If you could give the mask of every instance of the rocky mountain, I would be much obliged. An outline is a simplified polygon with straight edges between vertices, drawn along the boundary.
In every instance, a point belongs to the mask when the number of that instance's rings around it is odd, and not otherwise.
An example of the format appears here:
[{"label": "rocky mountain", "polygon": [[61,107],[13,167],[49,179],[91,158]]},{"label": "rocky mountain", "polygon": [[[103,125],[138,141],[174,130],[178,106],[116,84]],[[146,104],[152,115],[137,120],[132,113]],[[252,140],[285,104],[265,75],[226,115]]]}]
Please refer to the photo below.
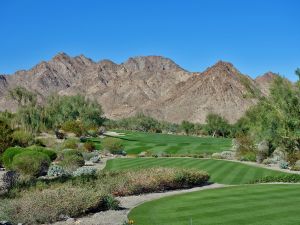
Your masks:
[{"label": "rocky mountain", "polygon": [[134,115],[138,112],[142,112],[156,118],[178,123],[185,119],[194,122],[204,122],[207,114],[211,112],[218,113],[233,122],[240,118],[249,107],[256,104],[258,95],[268,95],[268,88],[274,76],[270,73],[254,80],[238,71],[232,64],[220,61],[203,72],[194,73],[185,70],[169,59],[158,56],[153,56],[129,58],[126,62],[119,64],[106,60],[95,62],[82,55],[71,57],[64,53],[60,53],[47,62],[43,61],[31,69],[19,71],[11,75],[0,75],[0,109],[16,110],[16,105],[7,97],[8,90],[17,86],[22,86],[38,94],[40,104],[51,94],[56,93],[63,95],[73,95],[78,93],[84,95],[101,103],[107,117],[115,119]]}]

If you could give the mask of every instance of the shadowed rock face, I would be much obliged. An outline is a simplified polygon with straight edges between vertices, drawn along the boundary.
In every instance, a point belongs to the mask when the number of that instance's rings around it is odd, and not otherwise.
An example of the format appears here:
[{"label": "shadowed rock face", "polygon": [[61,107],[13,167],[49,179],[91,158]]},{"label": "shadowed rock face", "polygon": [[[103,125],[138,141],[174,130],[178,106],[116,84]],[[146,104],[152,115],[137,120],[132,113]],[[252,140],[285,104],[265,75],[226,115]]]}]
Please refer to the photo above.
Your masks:
[{"label": "shadowed rock face", "polygon": [[15,105],[7,96],[8,90],[17,86],[22,86],[38,94],[40,104],[44,101],[46,97],[53,93],[64,95],[82,94],[101,103],[107,117],[115,119],[134,115],[138,112],[143,112],[156,118],[178,123],[185,119],[194,122],[204,122],[207,114],[211,112],[218,113],[233,122],[240,118],[247,109],[256,103],[257,99],[249,94],[253,89],[260,95],[266,95],[273,76],[267,76],[253,80],[249,77],[242,74],[230,63],[220,61],[203,72],[195,73],[189,72],[183,69],[171,60],[160,56],[153,56],[129,58],[126,62],[119,64],[106,60],[95,62],[82,55],[71,57],[64,53],[60,53],[47,62],[41,62],[28,71],[23,70],[11,75],[0,75],[0,109],[15,109]]}]

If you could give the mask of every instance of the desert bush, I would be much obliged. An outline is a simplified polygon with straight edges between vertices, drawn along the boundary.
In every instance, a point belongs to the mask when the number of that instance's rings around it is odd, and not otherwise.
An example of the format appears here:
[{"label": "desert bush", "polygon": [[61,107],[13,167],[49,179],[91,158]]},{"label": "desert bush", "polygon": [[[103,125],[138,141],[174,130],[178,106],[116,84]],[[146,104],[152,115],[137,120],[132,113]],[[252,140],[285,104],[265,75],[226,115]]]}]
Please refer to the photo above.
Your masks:
[{"label": "desert bush", "polygon": [[61,127],[62,130],[66,132],[74,133],[77,137],[79,137],[83,134],[85,130],[83,124],[79,121],[74,120],[70,120],[65,122],[64,122]]},{"label": "desert bush", "polygon": [[280,161],[279,166],[281,169],[288,169],[289,165],[288,162],[284,161]]},{"label": "desert bush", "polygon": [[202,185],[206,183],[209,179],[209,175],[204,171],[183,169],[167,168],[153,168],[149,169],[145,169],[138,171],[128,171],[122,174],[122,180],[113,189],[113,193],[116,195],[121,196],[154,192],[185,187],[189,187]]},{"label": "desert bush", "polygon": [[16,145],[23,147],[25,147],[33,143],[33,135],[30,133],[23,130],[17,130],[13,132],[11,136],[14,143]]},{"label": "desert bush", "polygon": [[75,139],[68,139],[64,141],[63,144],[63,148],[66,149],[77,149],[78,147],[78,141]]},{"label": "desert bush", "polygon": [[293,165],[291,168],[291,170],[296,171],[300,171],[300,166],[298,165]]},{"label": "desert bush", "polygon": [[[35,139],[35,143],[38,145],[39,145],[52,148],[53,147],[57,145],[56,138],[50,137],[37,137],[39,138]],[[38,143],[40,144],[37,144]]]},{"label": "desert bush", "polygon": [[67,172],[72,172],[76,170],[77,168],[82,167],[85,163],[83,156],[81,152],[77,150],[67,149],[68,150],[64,150],[60,156],[61,162],[60,160],[59,165],[63,167]]},{"label": "desert bush", "polygon": [[220,153],[213,153],[211,157],[214,159],[221,159],[222,158]]},{"label": "desert bush", "polygon": [[100,155],[96,152],[82,152],[83,157],[85,161],[90,161],[90,159],[94,157]]},{"label": "desert bush", "polygon": [[96,149],[95,143],[91,141],[88,141],[84,143],[83,146],[86,151],[90,152]]},{"label": "desert bush", "polygon": [[4,175],[2,179],[3,184],[4,188],[5,189],[9,190],[10,189],[17,183],[19,176],[19,174],[14,171],[7,171]]},{"label": "desert bush", "polygon": [[16,171],[22,175],[32,177],[37,177],[41,175],[43,175],[48,172],[47,171],[51,161],[49,157],[45,154],[40,152],[32,151],[28,150],[16,155],[13,159],[12,164],[12,169]]},{"label": "desert bush", "polygon": [[224,151],[220,153],[221,158],[223,159],[232,160],[235,158],[235,153],[232,151]]},{"label": "desert bush", "polygon": [[267,158],[263,160],[262,163],[266,165],[273,164],[277,163],[276,162],[274,159],[270,158]]},{"label": "desert bush", "polygon": [[253,152],[250,152],[246,153],[242,156],[240,158],[241,161],[246,161],[255,162],[256,160],[256,154]]},{"label": "desert bush", "polygon": [[1,158],[1,160],[5,168],[9,170],[13,168],[11,166],[14,156],[21,153],[25,150],[23,148],[19,147],[11,147],[7,149],[6,149],[3,154]]},{"label": "desert bush", "polygon": [[102,145],[105,150],[107,150],[113,154],[118,154],[122,153],[122,152],[124,148],[124,146],[122,140],[115,138],[108,137],[103,140]]},{"label": "desert bush", "polygon": [[287,160],[287,155],[286,151],[282,148],[281,147],[277,147],[272,154],[273,159],[279,162],[280,161],[285,160],[283,161]]},{"label": "desert bush", "polygon": [[79,168],[75,171],[73,172],[73,176],[77,177],[78,176],[95,176],[96,172],[96,169],[95,168],[85,167],[81,167]]},{"label": "desert bush", "polygon": [[88,129],[87,134],[92,137],[97,137],[98,136],[98,132],[95,130],[89,130]]},{"label": "desert bush", "polygon": [[[236,138],[235,140],[236,144],[236,150],[235,148],[236,155],[240,160],[247,161],[256,161],[256,156],[255,151],[256,153],[256,147],[253,140],[252,139],[249,135],[241,134],[239,134]],[[254,155],[254,160],[252,160],[253,155]],[[251,159],[251,160],[247,160],[247,159]],[[251,156],[250,158],[248,157]]]},{"label": "desert bush", "polygon": [[15,223],[21,222],[27,224],[37,224],[54,222],[61,219],[62,215],[70,217],[77,217],[86,213],[104,210],[107,210],[110,205],[107,200],[109,195],[98,190],[92,189],[86,189],[78,187],[71,187],[67,186],[54,189],[46,189],[41,191],[27,192],[22,197],[10,200],[6,205],[6,211],[10,220]]},{"label": "desert bush", "polygon": [[263,160],[266,159],[269,153],[269,146],[268,142],[264,140],[265,141],[262,141],[258,144],[256,152],[256,159],[258,163],[262,163]]},{"label": "desert bush", "polygon": [[26,150],[30,150],[40,152],[45,154],[48,155],[48,156],[51,160],[52,161],[56,159],[57,157],[57,153],[54,151],[50,149],[39,146],[33,145],[34,146],[30,146],[26,148]]},{"label": "desert bush", "polygon": [[65,170],[63,169],[64,168],[58,165],[51,165],[48,170],[47,175],[47,176],[52,177],[58,177],[63,176],[67,174]]},{"label": "desert bush", "polygon": [[101,158],[99,155],[95,155],[97,156],[92,156],[94,157],[90,158],[90,160],[92,163],[96,163],[100,162]]}]

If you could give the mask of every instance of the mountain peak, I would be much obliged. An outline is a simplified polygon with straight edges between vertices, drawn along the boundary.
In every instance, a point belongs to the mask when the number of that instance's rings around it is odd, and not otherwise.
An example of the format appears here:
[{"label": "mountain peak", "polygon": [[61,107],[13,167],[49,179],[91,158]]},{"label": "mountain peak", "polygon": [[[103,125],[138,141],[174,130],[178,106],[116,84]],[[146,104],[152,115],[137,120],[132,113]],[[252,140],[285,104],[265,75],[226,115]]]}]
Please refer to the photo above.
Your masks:
[{"label": "mountain peak", "polygon": [[69,60],[71,57],[65,53],[63,52],[59,52],[59,53],[55,55],[52,59],[54,61],[62,61]]},{"label": "mountain peak", "polygon": [[203,74],[207,75],[211,74],[224,75],[229,75],[234,76],[240,74],[240,72],[234,67],[232,63],[227,62],[219,60],[216,64],[215,64],[203,72]]},{"label": "mountain peak", "polygon": [[160,56],[139,56],[137,57],[130,58],[125,62],[123,63],[124,67],[131,71],[138,71],[142,70],[153,71],[175,70],[184,70],[173,61],[171,59]]},{"label": "mountain peak", "polygon": [[254,80],[257,82],[272,82],[275,78],[279,76],[279,75],[270,71],[263,74],[264,75],[259,76]]}]

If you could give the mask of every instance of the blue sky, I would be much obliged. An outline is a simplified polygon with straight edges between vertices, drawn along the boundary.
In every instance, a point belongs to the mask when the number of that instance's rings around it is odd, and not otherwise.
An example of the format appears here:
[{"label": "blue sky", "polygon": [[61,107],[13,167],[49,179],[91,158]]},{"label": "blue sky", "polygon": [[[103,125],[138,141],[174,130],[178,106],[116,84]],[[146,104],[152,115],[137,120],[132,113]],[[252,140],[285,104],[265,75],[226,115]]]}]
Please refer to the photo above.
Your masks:
[{"label": "blue sky", "polygon": [[83,54],[96,61],[103,59],[110,59],[118,63],[125,61],[128,57],[144,55],[162,55],[170,58],[184,68],[190,71],[202,71],[219,60],[223,60],[231,62],[242,72],[255,77],[269,71],[277,72],[292,80],[297,80],[293,70],[300,66],[300,1],[296,0],[133,0],[42,0],[1,0],[0,5],[0,74],[12,73],[20,69],[28,69],[43,60],[49,60],[59,52],[65,52],[72,56]]}]

